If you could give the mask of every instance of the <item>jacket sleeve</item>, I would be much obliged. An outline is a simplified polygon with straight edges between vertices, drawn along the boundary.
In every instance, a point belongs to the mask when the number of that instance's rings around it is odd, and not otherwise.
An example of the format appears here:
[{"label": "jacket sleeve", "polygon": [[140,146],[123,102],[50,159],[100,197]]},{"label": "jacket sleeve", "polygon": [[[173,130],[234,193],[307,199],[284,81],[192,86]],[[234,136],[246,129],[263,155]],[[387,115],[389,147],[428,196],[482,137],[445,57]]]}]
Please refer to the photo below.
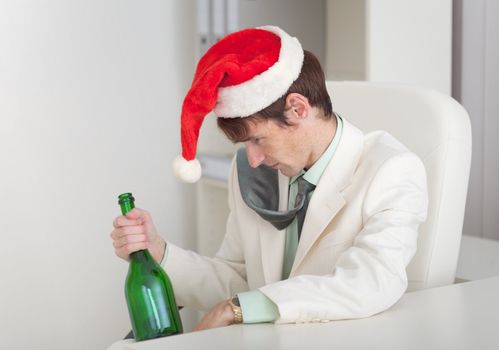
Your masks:
[{"label": "jacket sleeve", "polygon": [[280,317],[275,323],[310,322],[368,317],[392,306],[403,294],[407,287],[407,279],[406,268],[416,251],[418,225],[426,220],[428,201],[424,165],[414,154],[407,152],[388,159],[379,169],[369,185],[362,208],[363,227],[354,240],[353,245],[340,256],[330,274],[321,276],[301,275],[263,287],[259,289],[278,306]]},{"label": "jacket sleeve", "polygon": [[221,301],[229,298],[236,293],[248,290],[244,257],[240,236],[234,217],[234,187],[232,183],[237,180],[235,161],[233,161],[229,181],[229,197],[228,197],[230,213],[227,221],[226,234],[220,248],[215,257],[207,257],[178,247],[167,242],[168,255],[164,264],[165,270],[171,278],[178,304],[200,310],[208,310]]}]

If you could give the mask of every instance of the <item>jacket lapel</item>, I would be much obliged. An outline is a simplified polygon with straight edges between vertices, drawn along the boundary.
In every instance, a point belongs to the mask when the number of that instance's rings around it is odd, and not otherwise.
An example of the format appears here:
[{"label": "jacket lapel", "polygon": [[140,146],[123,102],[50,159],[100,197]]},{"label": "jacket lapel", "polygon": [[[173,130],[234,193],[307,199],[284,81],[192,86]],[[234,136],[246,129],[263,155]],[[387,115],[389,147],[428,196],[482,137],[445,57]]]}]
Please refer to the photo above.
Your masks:
[{"label": "jacket lapel", "polygon": [[345,120],[343,120],[343,130],[339,144],[330,162],[324,172],[313,194],[309,204],[294,262],[290,276],[293,276],[297,269],[301,264],[315,242],[321,235],[323,231],[345,204],[345,200],[341,192],[349,185],[360,158],[363,147],[363,133]]}]

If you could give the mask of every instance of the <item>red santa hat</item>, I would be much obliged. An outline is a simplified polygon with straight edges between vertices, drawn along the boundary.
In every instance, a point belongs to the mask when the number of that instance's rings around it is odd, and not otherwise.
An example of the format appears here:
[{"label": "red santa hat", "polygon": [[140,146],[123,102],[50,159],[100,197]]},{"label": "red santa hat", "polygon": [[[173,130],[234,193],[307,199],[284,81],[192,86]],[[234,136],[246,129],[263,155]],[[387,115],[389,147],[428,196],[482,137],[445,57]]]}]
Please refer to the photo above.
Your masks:
[{"label": "red santa hat", "polygon": [[184,100],[181,115],[181,133],[182,155],[175,160],[173,166],[175,175],[185,182],[196,182],[201,176],[201,167],[199,161],[195,158],[200,128],[205,116],[212,111],[220,118],[248,117],[262,110],[281,98],[300,74],[304,56],[302,47],[298,40],[274,25],[247,29],[226,36],[211,47],[199,61],[191,87]]}]

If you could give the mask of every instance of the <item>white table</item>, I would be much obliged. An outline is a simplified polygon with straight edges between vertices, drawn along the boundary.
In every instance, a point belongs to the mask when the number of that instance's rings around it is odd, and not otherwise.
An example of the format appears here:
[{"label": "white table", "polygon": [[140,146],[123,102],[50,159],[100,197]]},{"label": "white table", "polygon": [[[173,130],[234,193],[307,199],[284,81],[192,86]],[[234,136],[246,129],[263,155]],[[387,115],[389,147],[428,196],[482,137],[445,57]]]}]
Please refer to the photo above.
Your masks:
[{"label": "white table", "polygon": [[285,349],[293,350],[328,349],[342,350],[349,349],[380,349],[385,350],[416,349],[420,350],[437,349],[467,350],[472,349],[499,349],[499,276],[491,278],[405,294],[398,303],[385,312],[366,319],[337,321],[325,323],[278,325],[267,324],[239,325],[134,343],[117,342],[107,350],[201,349],[205,350],[234,349],[268,350]]}]

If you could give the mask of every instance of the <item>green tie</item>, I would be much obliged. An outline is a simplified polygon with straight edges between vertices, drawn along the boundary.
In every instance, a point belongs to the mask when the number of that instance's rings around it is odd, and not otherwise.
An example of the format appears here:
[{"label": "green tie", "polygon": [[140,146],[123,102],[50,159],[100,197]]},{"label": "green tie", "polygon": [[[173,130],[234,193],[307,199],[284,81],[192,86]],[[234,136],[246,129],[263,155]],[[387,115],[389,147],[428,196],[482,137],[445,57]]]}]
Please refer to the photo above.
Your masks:
[{"label": "green tie", "polygon": [[308,208],[309,198],[308,194],[314,190],[316,186],[310,183],[301,176],[297,179],[298,185],[298,192],[296,197],[295,204],[299,202],[300,209],[296,215],[297,219],[298,235],[298,239],[300,238],[303,225],[307,209]]}]

